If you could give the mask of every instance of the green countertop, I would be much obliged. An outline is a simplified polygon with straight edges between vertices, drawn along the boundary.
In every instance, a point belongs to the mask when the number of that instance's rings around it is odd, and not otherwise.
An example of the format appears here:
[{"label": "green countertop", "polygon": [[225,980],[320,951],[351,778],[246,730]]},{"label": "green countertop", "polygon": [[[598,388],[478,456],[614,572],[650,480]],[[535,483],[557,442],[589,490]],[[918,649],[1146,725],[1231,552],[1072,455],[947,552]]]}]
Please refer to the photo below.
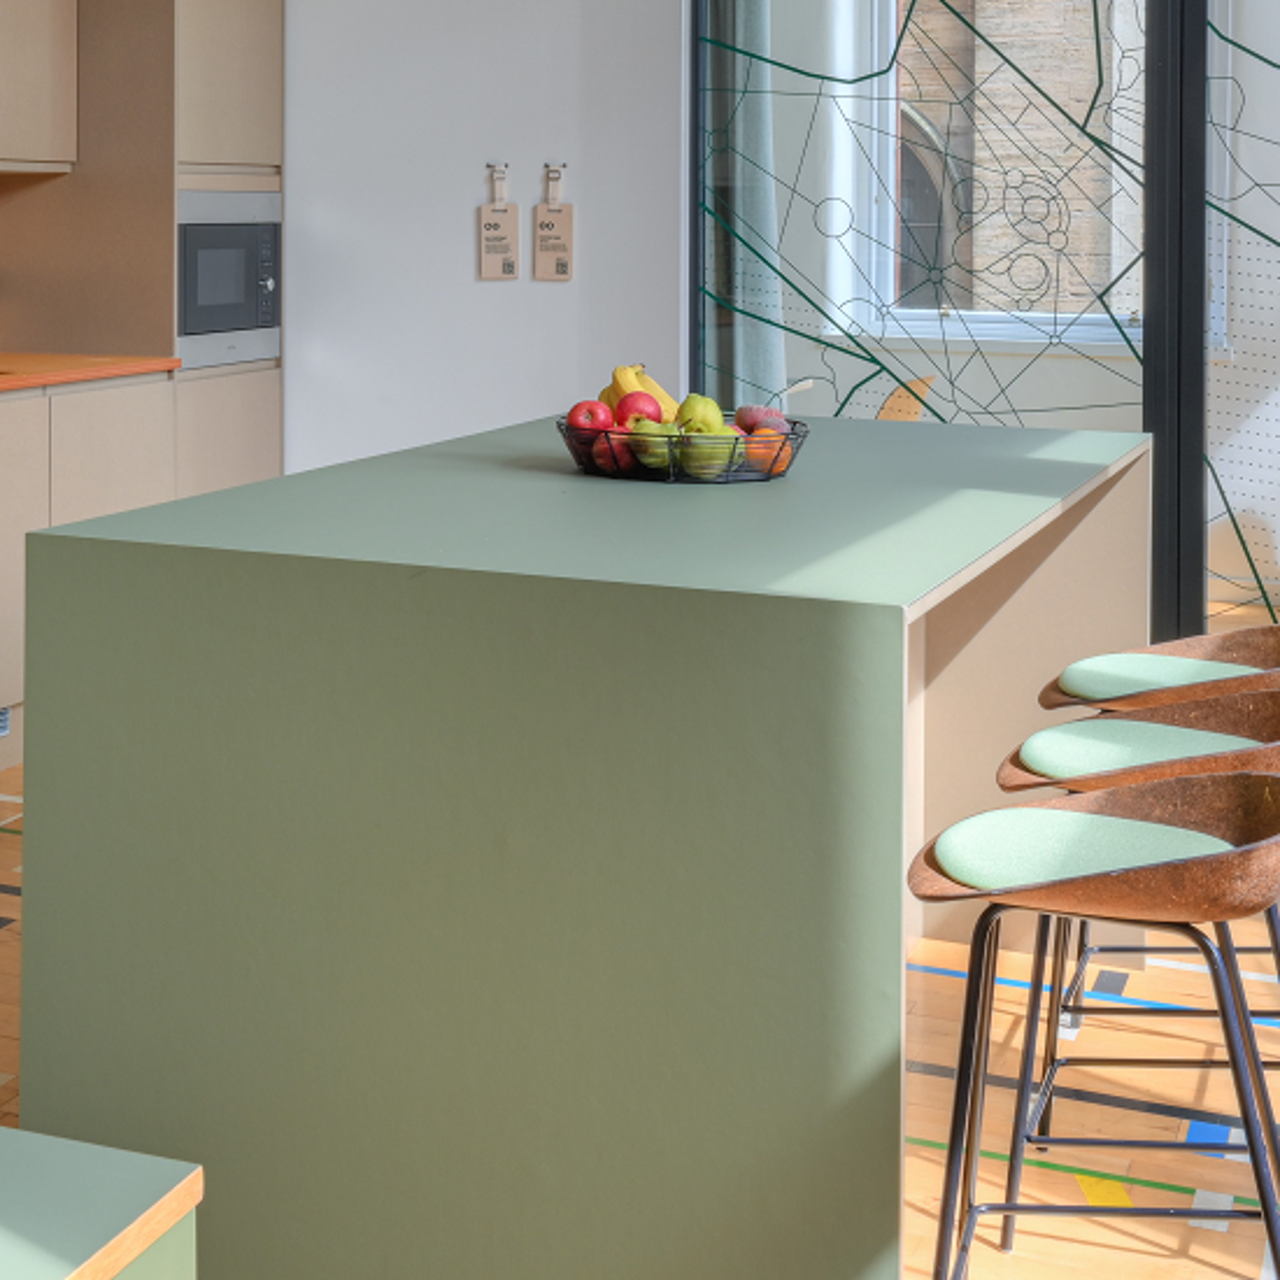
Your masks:
[{"label": "green countertop", "polygon": [[[17,1130],[0,1129],[0,1275],[6,1280],[65,1280],[200,1170],[200,1166]],[[143,1248],[150,1240],[134,1242]]]},{"label": "green countertop", "polygon": [[520,425],[69,526],[57,534],[173,545],[901,606],[909,609],[995,552],[1026,537],[1048,516],[1138,455],[1148,437],[1126,433],[810,419],[812,434],[787,478],[765,483],[671,485],[590,478],[578,473],[549,418]]}]

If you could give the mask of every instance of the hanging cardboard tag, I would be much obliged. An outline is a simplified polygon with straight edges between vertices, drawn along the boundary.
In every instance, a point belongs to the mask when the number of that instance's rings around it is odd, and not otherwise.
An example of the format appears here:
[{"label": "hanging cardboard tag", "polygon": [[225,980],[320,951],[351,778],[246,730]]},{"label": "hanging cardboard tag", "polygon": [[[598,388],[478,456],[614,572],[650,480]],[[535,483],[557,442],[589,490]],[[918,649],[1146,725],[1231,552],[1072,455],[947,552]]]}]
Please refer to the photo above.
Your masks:
[{"label": "hanging cardboard tag", "polygon": [[534,280],[566,282],[573,277],[573,205],[566,203],[553,204],[544,202],[536,206],[535,213]]},{"label": "hanging cardboard tag", "polygon": [[482,280],[516,280],[519,275],[519,242],[518,205],[503,202],[483,205],[479,210],[480,254],[480,276]]}]

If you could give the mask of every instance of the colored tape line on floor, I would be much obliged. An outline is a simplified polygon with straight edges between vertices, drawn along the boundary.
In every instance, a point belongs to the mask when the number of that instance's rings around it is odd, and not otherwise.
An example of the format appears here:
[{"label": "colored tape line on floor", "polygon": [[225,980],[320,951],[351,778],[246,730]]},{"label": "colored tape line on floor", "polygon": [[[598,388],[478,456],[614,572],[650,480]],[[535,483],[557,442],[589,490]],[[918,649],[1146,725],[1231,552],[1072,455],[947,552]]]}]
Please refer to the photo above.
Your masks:
[{"label": "colored tape line on floor", "polygon": [[[1134,1177],[1130,1175],[1113,1173],[1037,1159],[1029,1158],[1024,1160],[1024,1167],[1032,1167],[1097,1180],[1119,1183],[1125,1186],[1136,1186],[1194,1198],[1197,1193],[1195,1188]],[[916,1138],[909,1135],[904,1139],[907,1145],[945,1152],[948,1146],[945,1142]],[[995,1152],[980,1150],[980,1157],[1002,1163],[1009,1163],[1008,1152]],[[1235,1198],[1237,1204],[1244,1207],[1259,1208],[1259,1200],[1240,1196]]]},{"label": "colored tape line on floor", "polygon": [[1077,1173],[1075,1177],[1088,1204],[1097,1207],[1133,1207],[1133,1202],[1124,1185],[1105,1178]]},{"label": "colored tape line on floor", "polygon": [[[1090,999],[1097,1002],[1148,1008],[1178,1010],[1187,1006],[1169,1002],[1155,1001],[1089,991]],[[908,971],[966,980],[968,976],[964,971],[915,964],[909,962],[906,967]],[[1022,990],[1030,990],[1030,983],[1024,980],[996,977],[996,985]],[[1280,1020],[1254,1017],[1254,1025],[1280,1029]],[[1044,989],[1046,993],[1052,989],[1047,983]]]}]

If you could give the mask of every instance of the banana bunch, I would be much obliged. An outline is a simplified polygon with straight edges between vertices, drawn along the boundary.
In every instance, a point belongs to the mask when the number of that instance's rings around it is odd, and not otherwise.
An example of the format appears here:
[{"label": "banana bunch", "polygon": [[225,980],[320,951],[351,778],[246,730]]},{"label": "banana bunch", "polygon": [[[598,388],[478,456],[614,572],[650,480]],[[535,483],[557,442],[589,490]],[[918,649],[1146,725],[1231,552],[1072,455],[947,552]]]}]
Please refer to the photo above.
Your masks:
[{"label": "banana bunch", "polygon": [[645,372],[644,364],[617,366],[614,371],[612,382],[601,391],[599,398],[613,410],[622,396],[634,391],[643,391],[653,396],[661,406],[663,424],[670,424],[676,421],[679,406],[676,400]]}]

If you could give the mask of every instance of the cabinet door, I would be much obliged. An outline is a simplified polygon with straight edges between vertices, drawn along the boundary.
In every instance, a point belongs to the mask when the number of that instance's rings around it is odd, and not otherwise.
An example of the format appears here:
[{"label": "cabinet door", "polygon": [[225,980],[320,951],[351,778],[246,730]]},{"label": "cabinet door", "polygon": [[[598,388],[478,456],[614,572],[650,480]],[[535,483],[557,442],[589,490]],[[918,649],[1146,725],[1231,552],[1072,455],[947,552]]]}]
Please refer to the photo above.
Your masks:
[{"label": "cabinet door", "polygon": [[281,165],[282,159],[283,113],[283,0],[177,0],[177,157],[180,164]]},{"label": "cabinet door", "polygon": [[0,162],[73,162],[76,158],[77,0],[0,0]]},{"label": "cabinet door", "polygon": [[242,373],[180,378],[176,383],[177,497],[185,497],[279,476],[282,471],[282,377],[279,368]]},{"label": "cabinet door", "polygon": [[99,384],[90,390],[51,394],[51,520],[55,524],[72,522],[171,500],[175,493],[175,467],[173,383],[168,379],[120,385]]},{"label": "cabinet door", "polygon": [[23,702],[23,645],[25,574],[25,534],[49,525],[49,401],[42,395],[23,398],[0,397],[0,476],[4,476],[4,493],[0,505],[0,708]]}]

